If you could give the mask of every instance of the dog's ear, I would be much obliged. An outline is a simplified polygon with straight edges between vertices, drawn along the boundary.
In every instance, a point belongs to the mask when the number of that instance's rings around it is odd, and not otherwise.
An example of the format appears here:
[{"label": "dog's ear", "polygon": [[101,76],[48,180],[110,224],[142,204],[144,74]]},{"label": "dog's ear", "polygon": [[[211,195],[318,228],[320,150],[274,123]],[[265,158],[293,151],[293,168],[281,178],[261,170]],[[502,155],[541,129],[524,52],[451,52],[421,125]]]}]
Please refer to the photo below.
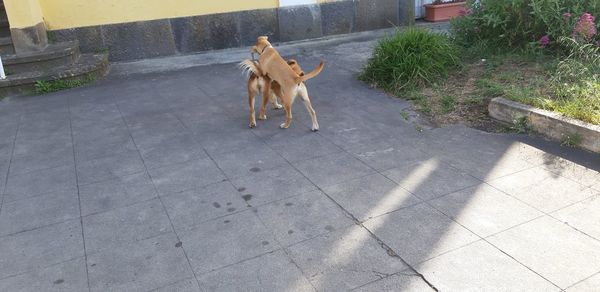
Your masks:
[{"label": "dog's ear", "polygon": [[304,71],[300,71],[302,72],[298,75],[300,76],[304,76],[305,75]]},{"label": "dog's ear", "polygon": [[260,36],[259,35],[258,40],[268,40],[268,36]]}]

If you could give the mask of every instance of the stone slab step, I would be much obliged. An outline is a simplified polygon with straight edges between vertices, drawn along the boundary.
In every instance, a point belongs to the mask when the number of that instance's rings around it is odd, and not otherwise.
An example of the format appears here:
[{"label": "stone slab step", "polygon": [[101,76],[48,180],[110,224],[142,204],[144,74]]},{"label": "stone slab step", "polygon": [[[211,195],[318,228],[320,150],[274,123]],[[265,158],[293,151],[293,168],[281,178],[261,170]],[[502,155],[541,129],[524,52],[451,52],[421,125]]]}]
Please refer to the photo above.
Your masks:
[{"label": "stone slab step", "polygon": [[54,44],[50,44],[47,48],[42,51],[15,55],[16,54],[4,55],[2,57],[3,63],[7,71],[12,74],[15,74],[34,71],[44,71],[59,66],[74,64],[80,56],[78,41],[71,41]]},{"label": "stone slab step", "polygon": [[11,75],[7,76],[6,80],[0,80],[0,97],[18,96],[35,93],[35,84],[39,81],[68,80],[83,80],[91,77],[100,77],[106,75],[109,69],[108,54],[83,54],[76,63],[52,68],[44,71],[35,71]]},{"label": "stone slab step", "polygon": [[0,40],[0,55],[3,56],[13,54],[15,53],[14,48],[11,37],[1,37]]}]

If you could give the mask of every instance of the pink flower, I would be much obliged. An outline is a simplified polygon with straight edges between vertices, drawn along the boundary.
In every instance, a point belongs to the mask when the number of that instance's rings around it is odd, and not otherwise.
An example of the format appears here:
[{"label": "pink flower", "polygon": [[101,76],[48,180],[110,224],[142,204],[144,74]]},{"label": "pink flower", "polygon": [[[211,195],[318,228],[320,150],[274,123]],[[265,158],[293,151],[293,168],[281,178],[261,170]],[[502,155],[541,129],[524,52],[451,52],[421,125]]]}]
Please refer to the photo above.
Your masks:
[{"label": "pink flower", "polygon": [[563,15],[563,17],[568,18],[569,18],[573,15],[569,12],[565,12]]},{"label": "pink flower", "polygon": [[587,42],[591,41],[597,33],[596,26],[594,22],[595,21],[595,17],[588,13],[584,13],[580,18],[575,27],[573,31],[573,37],[582,39]]},{"label": "pink flower", "polygon": [[544,35],[544,36],[540,38],[539,43],[541,48],[545,48],[546,46],[550,44],[550,37],[548,35]]}]

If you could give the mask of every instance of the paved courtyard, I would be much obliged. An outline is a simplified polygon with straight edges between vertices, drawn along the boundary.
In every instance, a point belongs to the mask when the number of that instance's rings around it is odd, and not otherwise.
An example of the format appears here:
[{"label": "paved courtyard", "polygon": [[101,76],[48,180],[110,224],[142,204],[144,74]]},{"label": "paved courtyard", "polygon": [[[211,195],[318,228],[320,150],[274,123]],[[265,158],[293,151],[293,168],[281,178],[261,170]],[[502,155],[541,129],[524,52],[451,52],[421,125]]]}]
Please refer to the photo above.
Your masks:
[{"label": "paved courtyard", "polygon": [[307,83],[322,129],[317,133],[310,132],[310,119],[300,101],[294,107],[294,122],[289,130],[278,129],[284,112],[269,110],[269,119],[249,130],[245,81],[235,64],[220,64],[146,75],[113,76],[87,87],[41,96],[0,101],[0,280],[0,291],[454,291],[600,291],[600,156],[572,149],[524,135],[486,133],[460,126],[433,128],[418,125],[419,119],[407,102],[389,97],[356,80],[355,76],[369,54],[372,42],[354,42],[304,49],[294,55],[308,72],[324,57],[327,63],[324,73]]}]

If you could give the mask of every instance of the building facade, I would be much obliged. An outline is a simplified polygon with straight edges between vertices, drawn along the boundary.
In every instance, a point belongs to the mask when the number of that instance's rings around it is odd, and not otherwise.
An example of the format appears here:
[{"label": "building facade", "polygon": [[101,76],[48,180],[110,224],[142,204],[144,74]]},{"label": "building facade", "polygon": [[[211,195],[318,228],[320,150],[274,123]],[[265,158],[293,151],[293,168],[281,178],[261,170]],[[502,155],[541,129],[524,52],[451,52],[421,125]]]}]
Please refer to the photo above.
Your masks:
[{"label": "building facade", "polygon": [[199,52],[209,50],[248,46],[254,43],[257,35],[268,35],[273,42],[293,41],[346,33],[357,32],[410,24],[415,19],[415,0],[173,0],[169,1],[161,0],[4,0],[14,46],[17,52],[35,51],[46,46],[48,42],[78,40],[82,52],[108,52],[111,60],[120,61]]}]

